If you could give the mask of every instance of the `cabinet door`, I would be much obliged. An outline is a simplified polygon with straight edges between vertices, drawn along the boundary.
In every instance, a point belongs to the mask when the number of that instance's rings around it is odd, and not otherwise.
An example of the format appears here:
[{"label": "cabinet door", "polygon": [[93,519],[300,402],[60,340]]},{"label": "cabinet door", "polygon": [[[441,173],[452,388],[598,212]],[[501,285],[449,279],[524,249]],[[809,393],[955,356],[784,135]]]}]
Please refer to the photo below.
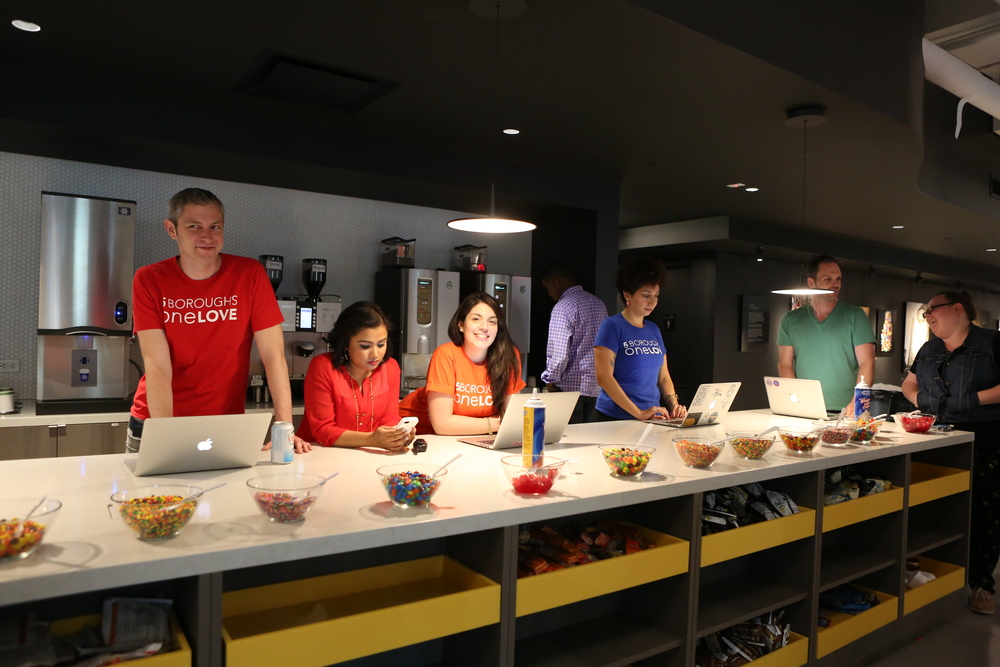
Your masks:
[{"label": "cabinet door", "polygon": [[0,429],[0,460],[24,459],[53,457],[57,455],[58,428],[45,426],[28,426],[26,427],[7,427]]},{"label": "cabinet door", "polygon": [[125,453],[125,434],[127,426],[126,422],[96,424],[71,424],[59,429],[58,448],[58,456],[77,456],[120,453]]}]

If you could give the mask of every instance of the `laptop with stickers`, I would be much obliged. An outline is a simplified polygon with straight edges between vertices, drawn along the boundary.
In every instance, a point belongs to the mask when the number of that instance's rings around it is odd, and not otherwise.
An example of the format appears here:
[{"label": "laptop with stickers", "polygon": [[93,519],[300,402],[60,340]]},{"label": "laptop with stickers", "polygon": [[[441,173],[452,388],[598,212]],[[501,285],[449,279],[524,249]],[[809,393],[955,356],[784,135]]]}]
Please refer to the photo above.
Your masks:
[{"label": "laptop with stickers", "polygon": [[779,377],[765,377],[764,380],[770,409],[773,414],[814,419],[826,419],[828,415],[821,382],[817,380]]},{"label": "laptop with stickers", "polygon": [[725,383],[710,383],[700,385],[688,409],[688,413],[684,418],[674,419],[660,419],[642,420],[645,422],[675,428],[686,428],[709,425],[717,423],[728,413],[739,390],[742,382],[727,382]]}]

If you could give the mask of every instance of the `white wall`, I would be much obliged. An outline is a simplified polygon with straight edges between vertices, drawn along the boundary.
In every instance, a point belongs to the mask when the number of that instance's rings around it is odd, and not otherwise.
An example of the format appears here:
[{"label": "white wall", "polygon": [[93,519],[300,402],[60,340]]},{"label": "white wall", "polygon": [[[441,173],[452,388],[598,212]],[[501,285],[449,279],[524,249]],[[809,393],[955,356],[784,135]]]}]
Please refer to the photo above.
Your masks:
[{"label": "white wall", "polygon": [[0,152],[0,359],[19,359],[19,373],[0,373],[0,387],[14,387],[16,398],[36,398],[36,342],[40,246],[41,192],[46,191],[133,200],[138,201],[135,255],[136,268],[176,254],[176,245],[161,227],[169,197],[185,187],[202,187],[213,191],[226,205],[226,253],[256,257],[262,253],[285,256],[285,276],[278,293],[305,293],[300,280],[301,259],[315,257],[328,259],[328,279],[323,294],[340,294],[345,304],[374,297],[374,273],[378,270],[379,240],[393,236],[416,239],[417,268],[448,268],[452,247],[468,243],[488,247],[488,269],[493,272],[530,276],[531,234],[483,235],[452,231],[444,223],[467,213],[347,197]]}]

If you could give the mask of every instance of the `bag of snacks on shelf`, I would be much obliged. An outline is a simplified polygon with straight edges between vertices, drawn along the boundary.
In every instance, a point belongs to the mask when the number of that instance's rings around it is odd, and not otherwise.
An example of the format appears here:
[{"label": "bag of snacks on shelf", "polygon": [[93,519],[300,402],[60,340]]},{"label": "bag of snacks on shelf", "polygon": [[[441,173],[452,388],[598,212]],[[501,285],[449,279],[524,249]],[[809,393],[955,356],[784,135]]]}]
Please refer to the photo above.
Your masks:
[{"label": "bag of snacks on shelf", "polygon": [[131,598],[109,598],[104,601],[102,620],[102,636],[107,645],[117,652],[134,650],[155,643],[170,648],[169,612],[173,601],[165,599]]},{"label": "bag of snacks on shelf", "polygon": [[874,594],[868,593],[848,584],[844,584],[820,594],[820,608],[852,615],[856,615],[880,603]]}]

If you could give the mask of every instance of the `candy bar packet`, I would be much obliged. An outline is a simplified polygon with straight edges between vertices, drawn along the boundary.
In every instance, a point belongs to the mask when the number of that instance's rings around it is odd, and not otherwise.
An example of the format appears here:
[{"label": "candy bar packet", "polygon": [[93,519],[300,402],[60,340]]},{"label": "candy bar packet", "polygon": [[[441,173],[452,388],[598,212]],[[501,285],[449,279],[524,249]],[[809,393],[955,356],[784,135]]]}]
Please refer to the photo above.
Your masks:
[{"label": "candy bar packet", "polygon": [[127,598],[107,598],[104,603],[102,619],[102,635],[106,644],[116,652],[125,652],[141,648],[153,643],[158,643],[169,649],[170,645],[169,612],[173,601],[166,599]]}]

